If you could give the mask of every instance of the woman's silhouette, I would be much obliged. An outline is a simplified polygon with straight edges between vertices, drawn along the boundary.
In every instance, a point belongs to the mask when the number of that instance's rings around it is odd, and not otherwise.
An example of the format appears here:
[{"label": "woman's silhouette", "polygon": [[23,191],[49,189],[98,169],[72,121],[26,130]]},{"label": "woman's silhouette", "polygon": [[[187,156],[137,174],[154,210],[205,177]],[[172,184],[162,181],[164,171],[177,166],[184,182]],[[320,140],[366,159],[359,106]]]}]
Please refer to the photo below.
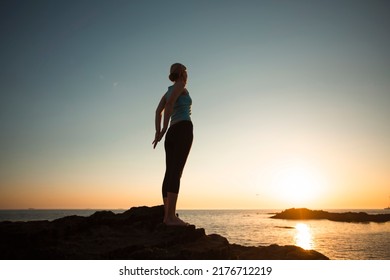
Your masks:
[{"label": "woman's silhouette", "polygon": [[[193,126],[190,118],[192,101],[188,91],[185,87],[187,80],[187,76],[186,67],[180,63],[176,63],[171,66],[169,78],[174,83],[163,96],[156,110],[155,122],[156,132],[153,144],[154,149],[167,131],[165,139],[166,169],[162,188],[162,192],[165,212],[163,222],[167,225],[177,225],[182,226],[189,225],[176,216],[176,206],[179,190],[181,177],[193,140]],[[161,129],[162,114],[164,111],[163,128]]]}]

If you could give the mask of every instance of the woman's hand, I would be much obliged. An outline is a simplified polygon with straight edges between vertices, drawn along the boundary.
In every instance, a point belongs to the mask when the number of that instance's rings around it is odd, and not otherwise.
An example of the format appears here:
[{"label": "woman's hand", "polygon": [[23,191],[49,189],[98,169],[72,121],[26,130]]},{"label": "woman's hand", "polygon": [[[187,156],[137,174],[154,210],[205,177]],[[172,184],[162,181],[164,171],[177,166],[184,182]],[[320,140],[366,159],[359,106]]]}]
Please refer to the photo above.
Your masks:
[{"label": "woman's hand", "polygon": [[155,136],[155,138],[153,142],[152,141],[153,149],[154,149],[161,140],[165,134],[167,129],[165,128],[163,128],[160,132],[156,131]]}]

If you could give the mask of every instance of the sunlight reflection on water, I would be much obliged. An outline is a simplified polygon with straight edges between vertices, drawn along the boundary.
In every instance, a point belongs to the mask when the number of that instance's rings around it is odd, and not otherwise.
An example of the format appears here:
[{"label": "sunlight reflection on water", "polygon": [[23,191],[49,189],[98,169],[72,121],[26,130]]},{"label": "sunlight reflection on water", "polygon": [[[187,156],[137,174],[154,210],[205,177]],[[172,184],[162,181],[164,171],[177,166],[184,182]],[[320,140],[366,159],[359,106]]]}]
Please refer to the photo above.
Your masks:
[{"label": "sunlight reflection on water", "polygon": [[313,249],[313,236],[310,228],[307,224],[301,223],[297,223],[295,227],[296,230],[295,235],[295,245],[303,248],[304,249],[309,250]]}]

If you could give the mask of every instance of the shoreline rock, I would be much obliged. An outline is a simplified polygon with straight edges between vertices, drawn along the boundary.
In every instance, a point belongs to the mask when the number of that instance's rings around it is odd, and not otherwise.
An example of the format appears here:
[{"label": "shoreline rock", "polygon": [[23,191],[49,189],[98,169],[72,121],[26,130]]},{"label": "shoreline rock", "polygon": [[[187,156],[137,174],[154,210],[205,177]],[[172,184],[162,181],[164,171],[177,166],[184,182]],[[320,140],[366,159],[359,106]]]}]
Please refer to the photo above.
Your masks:
[{"label": "shoreline rock", "polygon": [[390,221],[390,214],[379,214],[371,215],[364,212],[353,212],[337,213],[333,213],[321,210],[310,210],[306,208],[293,208],[285,210],[271,217],[271,218],[276,219],[299,220],[311,220],[326,219],[332,221],[342,222],[363,223],[367,223],[371,222],[382,223]]},{"label": "shoreline rock", "polygon": [[226,238],[217,234],[206,235],[204,228],[197,228],[193,225],[185,227],[172,227],[166,226],[161,223],[163,216],[163,206],[144,207],[134,207],[121,214],[115,214],[110,211],[99,211],[88,217],[69,216],[52,221],[10,222],[0,222],[0,259],[55,259],[59,260],[70,259],[101,259],[105,260],[116,259],[134,259],[157,260],[175,259],[186,260],[201,259],[205,260],[218,259],[234,259],[251,260],[260,259],[293,260],[319,259],[324,260],[329,258],[314,250],[305,250],[296,246],[282,246],[276,245],[252,247],[230,244]]}]

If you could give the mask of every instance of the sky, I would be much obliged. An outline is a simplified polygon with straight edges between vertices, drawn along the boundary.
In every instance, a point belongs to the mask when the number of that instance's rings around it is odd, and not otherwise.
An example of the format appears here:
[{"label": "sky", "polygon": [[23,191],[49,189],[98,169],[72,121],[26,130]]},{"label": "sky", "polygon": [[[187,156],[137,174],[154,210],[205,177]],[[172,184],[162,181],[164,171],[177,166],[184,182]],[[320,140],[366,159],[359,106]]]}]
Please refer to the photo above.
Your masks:
[{"label": "sky", "polygon": [[390,2],[377,0],[357,1],[265,1],[261,0],[219,1],[107,1],[50,1],[46,0],[24,1],[0,1],[0,209],[40,208],[45,209],[114,209],[145,205],[150,206],[162,204],[161,186],[165,170],[165,156],[162,142],[153,150],[155,108],[171,83],[168,79],[170,65],[178,61],[187,66],[189,77],[187,87],[193,101],[194,142],[182,177],[178,205],[178,209],[283,209],[293,207],[306,207],[314,209],[359,208],[384,208],[390,203],[390,58],[388,54],[390,47]]}]

